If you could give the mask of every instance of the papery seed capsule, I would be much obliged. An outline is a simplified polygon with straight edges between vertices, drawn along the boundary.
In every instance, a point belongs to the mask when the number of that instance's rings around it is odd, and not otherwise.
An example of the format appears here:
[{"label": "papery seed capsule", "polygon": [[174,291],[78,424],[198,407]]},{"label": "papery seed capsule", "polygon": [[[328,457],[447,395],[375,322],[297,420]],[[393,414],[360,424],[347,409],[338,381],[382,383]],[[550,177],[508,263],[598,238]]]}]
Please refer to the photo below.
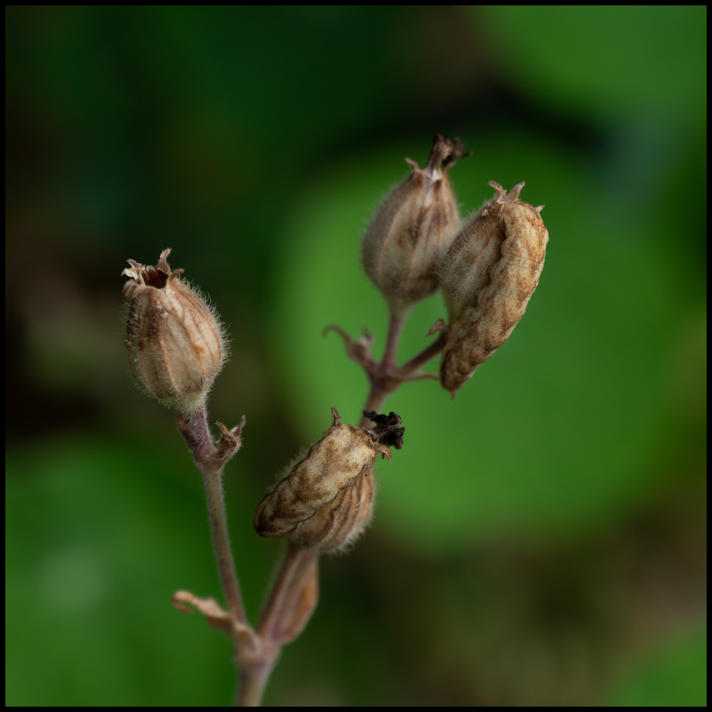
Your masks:
[{"label": "papery seed capsule", "polygon": [[438,134],[434,139],[433,146],[426,166],[422,170],[412,159],[405,159],[412,169],[411,175],[385,198],[367,229],[362,246],[362,261],[367,274],[384,295],[393,314],[401,314],[414,303],[433,293],[438,288],[438,267],[459,228],[459,212],[447,174],[458,158],[463,157],[462,144],[459,139],[450,140]]},{"label": "papery seed capsule", "polygon": [[390,459],[390,446],[401,448],[404,428],[400,426],[401,418],[392,412],[389,416],[366,415],[376,422],[376,427],[370,430],[342,423],[336,410],[332,408],[334,418],[332,426],[326,430],[323,436],[259,504],[253,521],[256,531],[262,536],[271,538],[289,534],[292,543],[306,548],[317,547],[323,551],[337,550],[349,544],[361,533],[371,520],[374,494],[373,468],[375,458],[379,452]]},{"label": "papery seed capsule", "polygon": [[166,261],[171,249],[166,249],[161,254],[156,266],[146,266],[129,259],[131,267],[123,270],[122,274],[131,278],[122,288],[130,303],[127,321],[126,345],[133,374],[138,383],[151,395],[164,404],[189,414],[202,405],[210,388],[224,361],[226,348],[221,328],[216,315],[199,295],[178,277],[184,270],[172,270]]},{"label": "papery seed capsule", "polygon": [[440,383],[453,393],[469,379],[479,365],[487,359],[505,342],[524,313],[528,302],[538,283],[544,262],[548,233],[540,215],[542,206],[536,208],[517,199],[525,182],[515,186],[508,195],[498,183],[490,181],[498,194],[467,222],[455,239],[441,265],[441,284],[450,319],[447,341],[441,358]]}]

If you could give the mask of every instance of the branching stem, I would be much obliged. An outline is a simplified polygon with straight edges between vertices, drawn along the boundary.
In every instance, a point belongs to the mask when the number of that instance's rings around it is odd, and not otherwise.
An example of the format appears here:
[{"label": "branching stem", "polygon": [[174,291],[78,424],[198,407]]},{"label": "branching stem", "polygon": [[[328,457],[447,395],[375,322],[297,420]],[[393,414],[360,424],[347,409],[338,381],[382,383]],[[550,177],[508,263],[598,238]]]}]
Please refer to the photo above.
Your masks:
[{"label": "branching stem", "polygon": [[[423,366],[442,351],[448,338],[444,330],[437,339],[422,351],[399,368],[396,365],[396,355],[399,341],[407,316],[407,312],[402,314],[391,313],[384,353],[380,363],[370,362],[362,363],[370,382],[370,389],[362,412],[380,411],[387,396],[401,386],[406,381],[429,376],[425,374],[413,377],[419,370]],[[366,428],[369,423],[369,419],[362,415],[359,425]]]},{"label": "branching stem", "polygon": [[[294,637],[285,634],[285,623],[297,612],[297,602],[304,586],[308,584],[308,577],[317,575],[314,564],[319,555],[317,550],[297,547],[290,543],[284,555],[273,584],[257,630],[260,641],[260,652],[241,666],[240,688],[236,702],[237,706],[252,706],[259,705],[270,674],[280,656],[283,645]],[[306,617],[300,624],[299,631],[313,611],[311,607],[306,613]]]},{"label": "branching stem", "polygon": [[398,369],[399,376],[406,377],[414,373],[433,358],[439,354],[444,347],[447,340],[447,336],[446,332],[442,332],[438,338],[421,352]]},{"label": "branching stem", "polygon": [[[213,544],[228,613],[222,613],[222,620],[228,617],[236,652],[236,662],[240,671],[240,682],[235,704],[239,706],[256,706],[260,704],[269,677],[280,656],[282,647],[298,635],[311,616],[316,601],[319,553],[317,549],[304,549],[289,543],[276,575],[257,629],[253,630],[247,620],[229,540],[223,495],[222,474],[224,466],[239,449],[245,420],[231,430],[218,423],[223,435],[215,445],[208,429],[205,407],[201,407],[189,415],[178,415],[178,425],[190,448],[203,479]],[[379,363],[372,359],[370,349],[371,338],[368,334],[358,342],[352,341],[344,331],[332,326],[344,339],[349,355],[365,369],[371,385],[364,408],[365,412],[380,411],[386,398],[406,381],[432,377],[418,370],[441,351],[446,341],[445,332],[421,352],[398,369],[396,362],[398,345],[408,312],[391,313],[383,356]],[[370,420],[363,416],[358,425],[367,427]]]}]

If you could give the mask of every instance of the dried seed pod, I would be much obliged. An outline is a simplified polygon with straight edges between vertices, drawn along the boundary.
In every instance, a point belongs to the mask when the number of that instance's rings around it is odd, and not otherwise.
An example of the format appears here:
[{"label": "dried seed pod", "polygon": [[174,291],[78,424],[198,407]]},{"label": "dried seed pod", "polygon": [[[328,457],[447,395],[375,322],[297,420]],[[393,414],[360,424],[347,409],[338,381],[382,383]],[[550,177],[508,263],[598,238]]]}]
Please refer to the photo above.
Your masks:
[{"label": "dried seed pod", "polygon": [[447,251],[459,227],[459,212],[447,174],[458,158],[463,157],[462,144],[459,139],[450,140],[438,134],[434,139],[427,165],[422,170],[412,159],[405,159],[412,169],[411,175],[385,198],[366,231],[362,247],[362,261],[367,274],[384,295],[392,313],[401,314],[414,303],[433,293],[438,288],[438,269],[440,261]]},{"label": "dried seed pod", "polygon": [[528,302],[538,283],[544,262],[548,233],[540,215],[542,206],[536,208],[517,199],[525,182],[517,184],[508,195],[498,183],[490,181],[498,194],[470,219],[457,236],[442,263],[441,272],[442,289],[450,319],[447,342],[442,355],[440,367],[441,384],[453,393],[469,379],[479,365],[487,359],[505,342],[524,313]]},{"label": "dried seed pod", "polygon": [[123,270],[122,274],[131,278],[124,286],[123,291],[130,301],[125,344],[128,350],[131,369],[136,380],[151,395],[164,404],[190,414],[203,404],[207,394],[225,359],[225,345],[221,327],[215,314],[200,296],[178,277],[184,270],[172,270],[166,261],[171,249],[166,249],[161,254],[156,266],[146,266],[129,259],[131,267]]},{"label": "dried seed pod", "polygon": [[[375,458],[379,452],[390,459],[390,446],[401,448],[403,429],[400,417],[393,413],[388,416],[377,416],[376,427],[370,430],[342,423],[336,409],[332,407],[333,423],[323,436],[259,504],[253,521],[256,531],[262,536],[272,538],[288,534],[294,544],[304,547],[316,547],[323,551],[337,550],[349,544],[361,533],[371,520],[374,492],[373,468]],[[377,415],[371,412],[368,417]]]}]

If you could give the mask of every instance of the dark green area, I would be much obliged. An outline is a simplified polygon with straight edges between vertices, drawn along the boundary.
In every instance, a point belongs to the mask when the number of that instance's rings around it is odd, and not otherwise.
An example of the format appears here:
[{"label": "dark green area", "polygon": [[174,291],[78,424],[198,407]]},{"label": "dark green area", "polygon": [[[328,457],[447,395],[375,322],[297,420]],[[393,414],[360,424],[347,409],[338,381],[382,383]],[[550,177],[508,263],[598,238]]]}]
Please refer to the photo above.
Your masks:
[{"label": "dark green area", "polygon": [[[320,605],[306,632],[285,650],[268,689],[266,703],[297,705],[704,705],[706,701],[706,304],[706,9],[702,7],[18,7],[6,7],[6,443],[6,703],[12,705],[221,705],[230,703],[236,683],[229,642],[198,617],[181,614],[169,604],[175,589],[220,598],[199,477],[170,415],[131,386],[123,344],[120,272],[129,257],[150,264],[170,245],[172,262],[209,295],[230,332],[232,353],[211,397],[211,417],[232,424],[247,414],[244,449],[226,470],[226,488],[233,546],[248,609],[256,617],[281,545],[257,538],[250,522],[258,500],[286,464],[328,426],[332,404],[355,423],[368,384],[335,335],[320,336],[327,323],[374,333],[379,354],[387,322],[386,306],[359,266],[359,238],[383,195],[407,174],[406,155],[423,164],[435,131],[460,136],[473,155],[452,168],[451,179],[464,216],[491,196],[488,179],[509,187],[526,179],[522,199],[540,205],[551,237],[541,283],[513,336],[451,400],[435,381],[408,384],[386,403],[405,418],[405,447],[379,466],[375,523],[349,554],[323,560]],[[403,361],[428,344],[424,334],[445,309],[438,295],[416,306],[398,352]]]}]

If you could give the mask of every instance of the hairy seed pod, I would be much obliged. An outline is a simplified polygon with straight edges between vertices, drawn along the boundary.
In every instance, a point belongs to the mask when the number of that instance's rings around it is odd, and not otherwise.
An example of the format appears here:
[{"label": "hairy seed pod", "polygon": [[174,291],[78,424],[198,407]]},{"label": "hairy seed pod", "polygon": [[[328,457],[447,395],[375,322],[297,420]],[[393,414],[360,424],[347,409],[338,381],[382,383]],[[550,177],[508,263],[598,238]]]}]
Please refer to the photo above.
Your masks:
[{"label": "hairy seed pod", "polygon": [[498,183],[491,180],[490,184],[498,194],[467,222],[455,239],[442,264],[441,271],[442,290],[449,313],[450,324],[440,366],[441,385],[453,393],[469,379],[480,364],[490,357],[508,338],[525,311],[528,302],[538,283],[544,262],[548,233],[540,215],[542,206],[536,208],[517,199],[525,182],[516,185],[508,195]]},{"label": "hairy seed pod", "polygon": [[166,249],[161,254],[156,266],[145,266],[133,260],[128,260],[131,267],[123,270],[122,274],[131,278],[122,288],[129,301],[129,309],[125,344],[128,351],[131,368],[136,381],[151,395],[164,404],[189,415],[204,403],[207,394],[225,359],[225,345],[221,327],[215,314],[200,296],[178,277],[184,270],[172,270],[166,261],[171,249]]},{"label": "hairy seed pod", "polygon": [[388,416],[366,413],[377,425],[369,430],[342,423],[336,409],[332,407],[333,423],[323,436],[259,504],[253,521],[256,531],[262,536],[270,538],[288,535],[293,543],[304,548],[316,547],[322,551],[330,551],[345,547],[361,533],[371,520],[374,494],[373,472],[375,459],[379,452],[390,459],[390,446],[401,448],[404,428],[400,426],[401,418],[392,412]]},{"label": "hairy seed pod", "polygon": [[432,294],[438,287],[438,269],[440,261],[447,251],[459,227],[459,213],[447,173],[462,155],[462,143],[457,138],[452,141],[438,134],[434,139],[433,146],[426,166],[422,170],[412,159],[405,159],[412,169],[410,176],[387,195],[367,229],[362,243],[362,260],[365,271],[387,300],[392,313],[401,314],[414,303]]}]

